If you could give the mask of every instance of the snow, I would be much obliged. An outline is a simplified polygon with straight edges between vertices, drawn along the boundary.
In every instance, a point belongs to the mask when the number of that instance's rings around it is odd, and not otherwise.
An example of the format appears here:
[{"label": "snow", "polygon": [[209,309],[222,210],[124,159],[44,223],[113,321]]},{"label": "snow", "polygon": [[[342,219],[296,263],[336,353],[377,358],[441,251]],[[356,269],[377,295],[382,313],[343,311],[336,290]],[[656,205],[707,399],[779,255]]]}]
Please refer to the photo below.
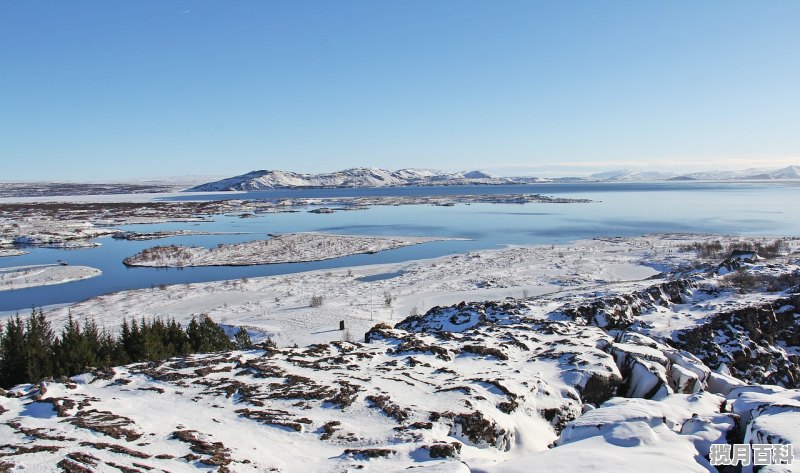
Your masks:
[{"label": "snow", "polygon": [[[232,326],[243,326],[260,338],[271,336],[280,346],[305,345],[344,339],[348,334],[338,331],[339,320],[345,320],[350,337],[357,339],[377,322],[395,323],[415,311],[423,313],[435,306],[447,306],[464,301],[502,300],[507,297],[547,298],[579,294],[602,281],[602,273],[609,264],[630,266],[631,274],[641,271],[647,276],[656,272],[642,265],[641,247],[646,243],[635,240],[613,243],[590,240],[563,247],[538,246],[505,248],[410,262],[306,272],[271,277],[166,286],[162,288],[132,290],[109,294],[67,306],[45,310],[56,328],[65,321],[68,312],[79,319],[90,317],[112,331],[121,324],[123,316],[129,318],[173,317],[184,325],[194,316],[207,312],[215,321]],[[365,282],[358,280],[367,276],[394,272],[402,273],[394,278]],[[309,300],[316,295],[324,296],[323,305],[310,308]],[[390,306],[384,302],[387,294],[393,298]],[[548,306],[536,306],[536,312],[543,311]],[[635,281],[628,284],[645,284]]]},{"label": "snow", "polygon": [[[800,464],[797,460],[797,445],[800,445],[800,390],[796,389],[788,390],[775,386],[742,386],[731,391],[728,396],[728,401],[731,405],[731,410],[741,417],[741,425],[744,435],[743,442],[754,444],[794,444],[795,460],[793,465],[775,465],[760,471],[800,471]],[[743,472],[753,472],[752,465],[742,469]]]},{"label": "snow", "polygon": [[196,186],[187,191],[252,191],[281,188],[310,187],[378,187],[416,185],[437,185],[502,184],[518,182],[520,179],[497,178],[480,171],[474,171],[462,173],[444,173],[424,170],[406,169],[396,171],[374,168],[353,168],[336,172],[321,174],[305,174],[276,170],[260,170]]},{"label": "snow", "polygon": [[61,284],[73,281],[91,278],[102,274],[102,270],[86,266],[65,266],[60,265],[42,265],[20,266],[4,268],[0,268],[0,291],[4,291],[41,286]]},{"label": "snow", "polygon": [[27,417],[42,419],[50,419],[56,416],[56,412],[52,404],[40,402],[31,402],[25,406],[24,410],[20,414]]},{"label": "snow", "polygon": [[[68,454],[78,445],[102,461],[138,462],[170,471],[182,471],[189,448],[175,438],[175,431],[194,431],[201,439],[222,444],[237,471],[264,471],[274,467],[286,471],[339,471],[360,465],[374,471],[392,471],[409,467],[434,465],[442,471],[465,471],[461,463],[508,457],[505,451],[525,452],[542,451],[557,437],[551,424],[537,412],[543,409],[580,413],[573,387],[560,379],[559,357],[530,361],[526,351],[508,348],[508,359],[502,364],[492,357],[458,356],[447,362],[434,355],[399,351],[396,339],[390,338],[363,345],[346,343],[262,352],[258,350],[197,356],[155,364],[143,364],[117,368],[111,377],[87,374],[75,378],[76,384],[47,383],[46,390],[30,385],[20,392],[21,398],[0,398],[5,418],[21,418],[26,428],[41,428],[66,440],[51,442]],[[547,347],[567,336],[578,344],[572,347],[563,346],[563,353],[599,352],[593,347],[603,332],[595,328],[570,327],[571,335],[556,333],[526,340],[534,347]],[[488,326],[473,334],[438,342],[440,347],[454,355],[469,344],[490,344],[497,338],[517,331],[510,327],[499,333]],[[85,404],[83,408],[67,407],[66,418],[40,419],[26,414],[24,410],[43,404],[42,400],[66,398]],[[127,443],[77,422],[94,412],[114,414],[96,422],[102,425],[118,425],[139,438]],[[461,451],[455,459],[433,460],[423,446],[457,442]],[[107,449],[92,446],[97,442],[120,444],[149,456],[143,459],[112,455]],[[345,453],[347,449],[389,448],[395,452],[386,458],[367,460]],[[603,374],[613,363],[606,356],[580,369]],[[348,385],[354,387],[352,400],[339,406],[332,396]],[[44,464],[43,453],[30,453],[14,459],[27,465]],[[4,443],[23,440],[25,433],[8,428],[0,432]],[[325,424],[337,423],[332,437],[321,439]],[[496,407],[512,399],[517,406],[507,413]],[[428,334],[411,334],[410,338],[435,342]],[[384,395],[389,407],[381,407],[375,399]],[[392,331],[390,336],[409,337],[407,333]],[[175,458],[158,459],[154,455],[171,455]],[[519,372],[516,380],[508,375]]]},{"label": "snow", "polygon": [[293,233],[289,234],[276,235],[267,240],[257,240],[236,244],[222,244],[214,248],[169,246],[149,248],[138,254],[125,259],[124,264],[131,266],[175,267],[267,264],[316,261],[363,253],[373,253],[428,242],[443,240],[443,238],[425,237],[377,237],[338,235],[317,233]]},{"label": "snow", "polygon": [[35,218],[15,219],[0,218],[0,230],[11,235],[10,239],[0,240],[0,251],[8,251],[12,256],[15,251],[22,251],[15,246],[32,246],[58,248],[72,248],[93,247],[101,245],[90,240],[102,236],[114,234],[117,230],[97,227],[83,219],[72,221],[54,221]]},{"label": "snow", "polygon": [[[55,328],[71,313],[76,318],[91,317],[112,330],[126,317],[174,317],[181,323],[204,311],[229,328],[243,326],[260,337],[272,337],[280,348],[200,355],[83,374],[70,381],[20,386],[0,399],[0,440],[10,454],[3,458],[32,471],[51,471],[54,463],[77,451],[93,455],[97,471],[137,463],[168,472],[214,468],[207,462],[224,461],[230,471],[396,471],[414,469],[449,472],[565,471],[642,472],[714,471],[705,458],[712,445],[730,441],[793,442],[799,438],[800,390],[737,381],[723,365],[715,372],[697,356],[680,349],[671,317],[678,316],[686,328],[742,308],[773,303],[782,317],[792,317],[785,293],[741,293],[722,287],[714,266],[685,270],[692,255],[673,251],[691,237],[653,235],[639,238],[586,240],[563,247],[512,247],[427,260],[121,292],[46,311]],[[780,260],[747,271],[794,271],[796,262]],[[432,444],[450,448],[450,458],[433,458]],[[34,444],[54,447],[54,452],[27,452],[18,448]],[[122,428],[137,439],[114,437],[106,428]],[[614,324],[615,330],[604,330],[590,311],[603,313],[603,325]],[[653,278],[653,267],[681,269]],[[309,298],[322,295],[322,306],[310,307]],[[135,450],[136,455],[112,450],[110,446]],[[722,344],[737,341],[715,333]],[[345,321],[347,330],[337,331],[339,319]],[[56,403],[65,417],[53,417]],[[405,318],[414,308],[422,315]],[[389,324],[369,329],[380,321]]]},{"label": "snow", "polygon": [[[706,393],[698,395],[671,395],[659,401],[636,399],[614,398],[596,409],[591,410],[569,424],[560,436],[556,447],[544,452],[473,469],[482,472],[506,472],[541,471],[593,471],[608,472],[633,471],[664,472],[687,471],[708,472],[707,463],[702,457],[705,453],[697,449],[697,445],[707,449],[708,439],[719,440],[735,424],[728,418],[717,413],[722,397]],[[698,427],[699,415],[716,421],[702,423],[702,427]],[[688,422],[693,423],[693,429],[680,430]]]},{"label": "snow", "polygon": [[630,182],[641,181],[672,180],[786,180],[795,180],[800,179],[800,166],[789,166],[781,168],[751,168],[740,170],[725,171],[721,170],[683,173],[673,171],[633,170],[623,169],[592,174],[590,178],[605,181],[626,181]]},{"label": "snow", "polygon": [[207,194],[200,192],[196,193],[178,192],[162,192],[158,193],[118,194],[78,195],[68,195],[25,197],[0,197],[0,204],[29,203],[59,202],[66,203],[134,203],[149,202],[177,197],[190,197],[194,195],[202,196]]}]

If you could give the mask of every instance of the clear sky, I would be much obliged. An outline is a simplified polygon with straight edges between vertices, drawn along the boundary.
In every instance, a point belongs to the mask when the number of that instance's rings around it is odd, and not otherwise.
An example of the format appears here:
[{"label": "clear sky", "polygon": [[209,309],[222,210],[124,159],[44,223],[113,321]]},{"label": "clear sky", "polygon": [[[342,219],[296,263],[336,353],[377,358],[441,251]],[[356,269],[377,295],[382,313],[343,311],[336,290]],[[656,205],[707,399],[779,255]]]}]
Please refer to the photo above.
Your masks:
[{"label": "clear sky", "polygon": [[258,168],[318,172],[360,166],[490,170],[498,174],[569,175],[621,167],[655,169],[800,165],[800,2],[795,0],[748,1],[442,0],[264,0],[220,1],[4,0],[0,6],[0,180],[60,179],[89,180],[185,175],[234,175]]}]

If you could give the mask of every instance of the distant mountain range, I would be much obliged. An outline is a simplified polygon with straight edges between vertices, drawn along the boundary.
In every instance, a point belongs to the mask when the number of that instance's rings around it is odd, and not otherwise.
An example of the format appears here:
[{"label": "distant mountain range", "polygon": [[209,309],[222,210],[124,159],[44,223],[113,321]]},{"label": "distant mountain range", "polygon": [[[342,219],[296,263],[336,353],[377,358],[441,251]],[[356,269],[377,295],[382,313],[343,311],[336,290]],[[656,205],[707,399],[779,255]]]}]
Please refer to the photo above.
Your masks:
[{"label": "distant mountain range", "polygon": [[789,166],[784,168],[769,170],[752,168],[738,171],[713,171],[686,173],[659,171],[641,171],[619,170],[593,174],[587,178],[577,177],[553,178],[523,177],[497,177],[481,171],[450,173],[418,169],[403,169],[394,171],[376,168],[355,168],[329,173],[309,174],[275,170],[260,170],[195,186],[184,191],[189,192],[252,191],[276,189],[298,188],[375,187],[450,185],[484,185],[517,184],[552,182],[628,182],[661,181],[724,180],[783,180],[800,179],[800,166]]},{"label": "distant mountain range", "polygon": [[592,174],[588,180],[611,181],[655,181],[664,180],[679,181],[702,180],[789,180],[800,179],[800,166],[789,166],[778,169],[766,169],[752,168],[734,171],[711,171],[688,173],[656,171],[639,171],[621,170]]},{"label": "distant mountain range", "polygon": [[486,185],[509,184],[550,181],[536,178],[521,177],[501,178],[479,171],[452,173],[443,173],[435,171],[415,169],[403,169],[395,171],[375,168],[353,168],[337,172],[318,174],[304,174],[292,172],[272,170],[260,170],[196,186],[186,190],[188,192],[243,191],[252,191],[287,188],[374,187],[419,186],[438,185]]}]

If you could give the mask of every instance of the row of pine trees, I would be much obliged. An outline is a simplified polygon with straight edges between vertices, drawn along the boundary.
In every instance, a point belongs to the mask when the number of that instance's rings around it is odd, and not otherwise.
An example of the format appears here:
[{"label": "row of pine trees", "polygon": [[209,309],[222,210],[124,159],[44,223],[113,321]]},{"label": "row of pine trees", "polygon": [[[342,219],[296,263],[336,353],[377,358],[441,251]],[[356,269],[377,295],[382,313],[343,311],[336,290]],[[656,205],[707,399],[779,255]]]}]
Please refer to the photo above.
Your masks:
[{"label": "row of pine trees", "polygon": [[42,309],[33,310],[27,319],[18,316],[8,319],[4,325],[0,325],[0,386],[7,388],[23,383],[34,383],[46,378],[67,377],[85,372],[93,367],[122,365],[135,362],[156,361],[176,356],[236,349],[247,349],[253,347],[247,331],[240,327],[233,340],[229,339],[223,329],[205,314],[198,319],[193,318],[185,329],[173,319],[168,321],[161,319],[124,321],[119,333],[115,334],[99,328],[93,319],[86,319],[81,323],[70,315],[59,335],[55,334]]}]

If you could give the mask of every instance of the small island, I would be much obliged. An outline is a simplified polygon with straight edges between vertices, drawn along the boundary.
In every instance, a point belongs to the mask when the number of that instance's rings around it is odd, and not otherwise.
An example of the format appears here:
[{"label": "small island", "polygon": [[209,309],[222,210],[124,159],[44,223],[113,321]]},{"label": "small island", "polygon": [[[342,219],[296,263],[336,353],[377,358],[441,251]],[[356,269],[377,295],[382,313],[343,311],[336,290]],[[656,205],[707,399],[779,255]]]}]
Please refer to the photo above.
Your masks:
[{"label": "small island", "polygon": [[342,235],[315,233],[292,233],[290,234],[276,235],[269,239],[233,244],[222,244],[212,248],[178,246],[174,245],[149,248],[123,261],[126,266],[168,267],[217,266],[238,266],[318,261],[357,254],[374,253],[381,251],[446,239],[434,237],[383,237]]},{"label": "small island", "polygon": [[53,265],[42,265],[20,266],[0,269],[0,291],[14,290],[33,287],[59,284],[86,279],[101,275],[102,271],[98,269],[86,266],[70,266],[63,264],[55,264]]}]

